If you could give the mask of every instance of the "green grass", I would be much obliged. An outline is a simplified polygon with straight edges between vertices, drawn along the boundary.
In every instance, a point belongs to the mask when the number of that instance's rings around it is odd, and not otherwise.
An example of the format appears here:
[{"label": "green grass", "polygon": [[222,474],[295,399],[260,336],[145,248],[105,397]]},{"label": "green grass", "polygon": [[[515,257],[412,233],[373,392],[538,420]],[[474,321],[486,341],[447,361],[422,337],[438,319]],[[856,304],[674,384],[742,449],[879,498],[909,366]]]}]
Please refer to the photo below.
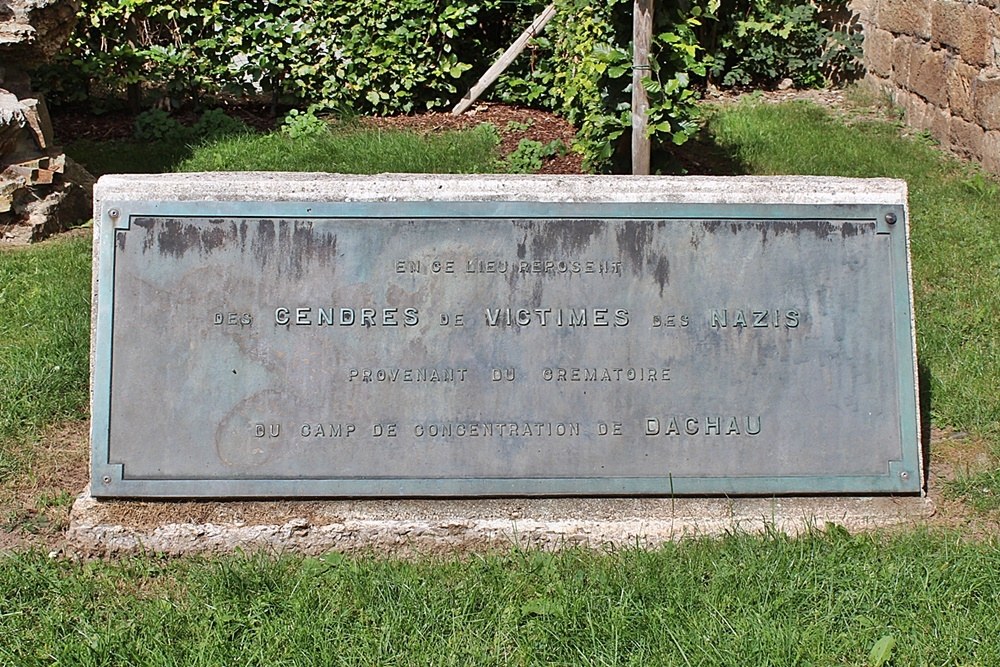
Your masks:
[{"label": "green grass", "polygon": [[781,105],[745,104],[714,114],[708,126],[716,141],[749,174],[804,174],[861,177],[888,177],[905,179],[909,185],[915,302],[919,359],[927,371],[934,424],[988,435],[995,443],[1000,435],[1000,272],[1000,183],[944,156],[925,139],[900,139],[898,127],[891,123],[872,121],[844,124],[816,105],[798,103]]},{"label": "green grass", "polygon": [[97,176],[112,173],[156,173],[172,171],[308,171],[369,174],[386,172],[405,173],[489,173],[499,170],[497,151],[498,137],[495,129],[484,124],[471,130],[422,134],[409,131],[393,131],[342,126],[327,133],[292,138],[279,132],[237,135],[193,145],[178,141],[145,142],[134,140],[119,140],[104,142],[82,140],[66,145],[67,154]]},{"label": "green grass", "polygon": [[30,459],[27,447],[43,427],[61,418],[82,416],[86,413],[89,359],[90,275],[90,238],[76,238],[28,249],[0,251],[0,351],[0,480]]},{"label": "green grass", "polygon": [[293,138],[279,133],[235,136],[195,147],[192,155],[178,164],[177,171],[311,171],[368,174],[388,172],[403,173],[487,173],[497,170],[497,136],[495,130],[485,125],[470,130],[423,134],[418,133],[343,127],[330,132]]},{"label": "green grass", "polygon": [[146,142],[135,140],[121,140],[105,141],[79,140],[66,145],[65,150],[68,156],[85,167],[95,178],[110,173],[161,173],[173,170],[178,163],[191,155],[193,148],[183,142],[176,141]]},{"label": "green grass", "polygon": [[840,528],[829,532],[800,538],[735,536],[719,540],[689,541],[655,551],[627,550],[604,555],[581,551],[513,553],[461,561],[428,559],[412,562],[365,557],[280,558],[230,556],[163,560],[147,557],[79,564],[30,553],[0,558],[0,661],[14,665],[468,665],[871,665],[870,649],[884,637],[895,641],[891,665],[1000,665],[1000,545],[995,541],[965,544],[945,535],[913,534],[897,537],[849,536]]}]

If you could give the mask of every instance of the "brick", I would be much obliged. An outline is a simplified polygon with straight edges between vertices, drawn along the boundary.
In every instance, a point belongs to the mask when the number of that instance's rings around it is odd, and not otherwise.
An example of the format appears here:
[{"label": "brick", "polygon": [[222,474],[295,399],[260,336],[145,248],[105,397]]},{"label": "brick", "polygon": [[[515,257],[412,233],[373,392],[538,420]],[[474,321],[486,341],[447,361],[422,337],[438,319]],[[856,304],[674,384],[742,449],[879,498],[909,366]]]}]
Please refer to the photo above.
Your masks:
[{"label": "brick", "polygon": [[932,49],[927,45],[920,45],[911,52],[909,88],[933,104],[940,107],[947,106],[948,101],[947,84],[948,63],[949,57],[946,51],[938,49]]},{"label": "brick", "polygon": [[978,125],[952,116],[949,131],[949,142],[955,151],[967,157],[978,160],[983,157],[983,148],[986,132]]},{"label": "brick", "polygon": [[972,102],[972,91],[973,83],[979,73],[978,69],[956,59],[949,69],[947,81],[948,103],[953,114],[969,121],[975,120],[975,109]]},{"label": "brick", "polygon": [[987,130],[1000,130],[1000,73],[994,73],[990,75],[983,73],[973,81],[972,96],[972,101],[975,111],[975,121]]},{"label": "brick", "polygon": [[994,58],[992,30],[994,26],[995,13],[988,9],[980,6],[970,6],[964,14],[963,27],[959,46],[959,50],[963,59],[973,65],[986,66],[992,63]]},{"label": "brick", "polygon": [[876,24],[880,27],[891,32],[909,35],[927,39],[931,39],[931,0],[881,0],[877,8],[876,17]]},{"label": "brick", "polygon": [[954,2],[947,0],[939,0],[932,6],[932,41],[940,45],[957,49],[959,48],[963,38],[964,23],[966,14],[971,8],[969,4]]},{"label": "brick", "polygon": [[888,77],[892,74],[893,50],[894,36],[887,31],[871,27],[865,30],[864,50],[866,70],[880,77]]}]

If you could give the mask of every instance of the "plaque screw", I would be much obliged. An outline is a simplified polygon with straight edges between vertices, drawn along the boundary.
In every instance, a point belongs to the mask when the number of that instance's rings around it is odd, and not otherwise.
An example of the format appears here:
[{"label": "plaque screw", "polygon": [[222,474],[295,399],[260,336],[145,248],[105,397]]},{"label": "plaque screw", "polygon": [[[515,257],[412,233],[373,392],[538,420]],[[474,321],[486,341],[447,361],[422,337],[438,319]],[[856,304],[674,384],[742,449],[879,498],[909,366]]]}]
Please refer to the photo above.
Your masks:
[{"label": "plaque screw", "polygon": [[900,474],[900,478],[904,481],[906,481],[909,479],[910,475],[907,471],[902,471]]},{"label": "plaque screw", "polygon": [[111,208],[113,209],[109,209],[108,213],[109,217],[113,219],[117,219],[120,215],[120,211],[115,208]]},{"label": "plaque screw", "polygon": [[107,485],[111,483],[111,477],[107,475],[103,476],[102,481],[105,485]]},{"label": "plaque screw", "polygon": [[890,212],[885,215],[885,222],[890,225],[894,225],[897,221],[897,217],[894,212]]}]

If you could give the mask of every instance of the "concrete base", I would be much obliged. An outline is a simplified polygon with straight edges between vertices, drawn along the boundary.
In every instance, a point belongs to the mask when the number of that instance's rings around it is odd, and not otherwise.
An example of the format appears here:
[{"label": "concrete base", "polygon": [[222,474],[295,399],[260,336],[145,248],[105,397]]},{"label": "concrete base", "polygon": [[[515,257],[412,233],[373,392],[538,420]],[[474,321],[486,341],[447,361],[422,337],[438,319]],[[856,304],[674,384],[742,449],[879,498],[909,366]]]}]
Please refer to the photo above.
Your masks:
[{"label": "concrete base", "polygon": [[173,555],[228,552],[239,550],[317,554],[331,551],[403,556],[478,553],[519,548],[553,550],[567,547],[606,548],[635,547],[648,548],[685,538],[771,531],[795,535],[833,523],[853,532],[920,525],[936,512],[933,502],[926,497],[714,498],[548,498],[504,499],[181,502],[97,501],[86,491],[74,502],[67,538],[74,547],[91,556],[149,552]]}]

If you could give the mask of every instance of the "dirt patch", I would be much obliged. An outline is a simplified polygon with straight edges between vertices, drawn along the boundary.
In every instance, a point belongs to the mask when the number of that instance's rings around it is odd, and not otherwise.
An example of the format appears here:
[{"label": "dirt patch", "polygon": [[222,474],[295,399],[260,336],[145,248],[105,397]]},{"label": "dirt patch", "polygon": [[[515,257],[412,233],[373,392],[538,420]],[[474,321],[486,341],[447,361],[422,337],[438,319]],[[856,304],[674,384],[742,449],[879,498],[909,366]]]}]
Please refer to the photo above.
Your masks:
[{"label": "dirt patch", "polygon": [[87,484],[89,472],[89,421],[64,421],[46,430],[32,450],[32,455],[19,474],[6,480],[0,488],[0,552],[12,549],[41,548],[60,550],[64,546],[66,529],[69,524],[69,511],[76,496]]},{"label": "dirt patch", "polygon": [[985,471],[995,469],[1000,463],[990,451],[989,445],[984,439],[962,432],[932,429],[928,482],[928,495],[933,501],[938,510],[932,522],[933,526],[955,530],[968,539],[977,539],[993,537],[1000,533],[1000,512],[977,512],[961,499],[948,492],[948,483]]}]

